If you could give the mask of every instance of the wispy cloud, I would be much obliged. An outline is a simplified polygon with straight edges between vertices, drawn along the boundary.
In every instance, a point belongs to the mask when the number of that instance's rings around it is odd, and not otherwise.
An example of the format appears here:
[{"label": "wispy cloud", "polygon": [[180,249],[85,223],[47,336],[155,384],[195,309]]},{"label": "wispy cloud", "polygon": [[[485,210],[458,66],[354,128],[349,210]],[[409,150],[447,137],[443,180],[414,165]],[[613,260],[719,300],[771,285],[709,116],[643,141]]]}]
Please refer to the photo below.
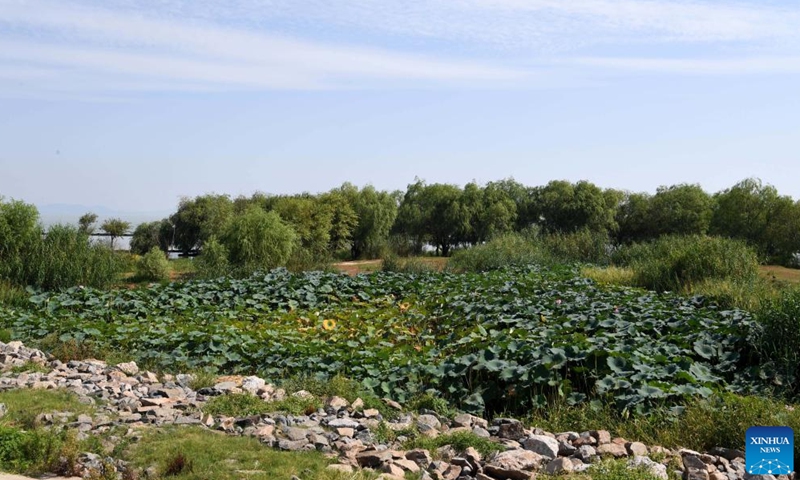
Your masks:
[{"label": "wispy cloud", "polygon": [[734,3],[717,0],[409,0],[402,2],[379,0],[161,0],[153,3],[146,0],[0,0],[0,88],[6,95],[29,91],[120,92],[163,90],[196,91],[246,89],[344,89],[349,88],[454,86],[489,87],[551,85],[567,78],[572,82],[595,71],[623,74],[634,70],[666,74],[799,74],[800,42],[800,7],[754,1]]},{"label": "wispy cloud", "polygon": [[[452,60],[361,46],[342,46],[292,39],[280,35],[204,23],[126,14],[84,6],[70,7],[44,2],[0,2],[0,23],[18,28],[10,34],[0,36],[0,61],[25,64],[20,74],[41,80],[44,73],[55,67],[61,68],[58,74],[60,82],[76,73],[95,72],[100,75],[116,75],[123,79],[146,79],[164,82],[193,82],[215,88],[317,89],[363,87],[377,81],[419,84],[479,84],[486,81],[499,82],[518,80],[525,75],[522,71],[468,60]],[[19,33],[22,28],[37,34],[25,36]]]}]

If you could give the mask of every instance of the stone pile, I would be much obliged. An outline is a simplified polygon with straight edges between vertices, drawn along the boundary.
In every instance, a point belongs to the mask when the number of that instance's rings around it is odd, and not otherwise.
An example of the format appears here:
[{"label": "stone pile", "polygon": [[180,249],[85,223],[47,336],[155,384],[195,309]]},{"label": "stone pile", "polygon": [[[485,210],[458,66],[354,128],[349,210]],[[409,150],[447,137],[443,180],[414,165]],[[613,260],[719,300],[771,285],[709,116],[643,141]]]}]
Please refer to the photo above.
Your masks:
[{"label": "stone pile", "polygon": [[[404,413],[398,403],[387,400],[385,412],[394,411],[389,420],[376,409],[365,409],[360,398],[351,403],[340,397],[327,398],[324,408],[310,414],[297,416],[275,413],[237,418],[204,414],[203,407],[210,397],[231,393],[247,393],[269,401],[286,399],[288,393],[256,377],[229,377],[211,387],[192,390],[190,375],[158,375],[140,369],[132,362],[111,366],[96,360],[61,362],[38,350],[27,348],[20,342],[0,343],[0,390],[25,388],[40,389],[65,389],[75,393],[81,402],[96,405],[95,414],[75,416],[66,411],[43,414],[39,419],[43,424],[77,429],[79,438],[109,433],[113,429],[125,431],[124,437],[135,440],[141,437],[143,427],[168,425],[195,425],[239,435],[256,436],[265,446],[288,451],[320,451],[339,461],[328,468],[348,472],[363,468],[375,469],[386,480],[402,479],[407,472],[417,473],[425,480],[527,480],[541,476],[584,471],[603,458],[625,459],[630,467],[646,469],[658,478],[668,479],[672,471],[685,480],[733,480],[754,478],[792,480],[794,476],[751,476],[745,472],[743,451],[720,448],[704,453],[687,450],[671,450],[614,437],[606,430],[551,433],[537,428],[529,429],[516,419],[500,418],[490,421],[463,413],[449,420],[427,410],[417,414]],[[433,451],[401,449],[408,432],[430,437],[465,432],[497,442],[500,452],[485,458],[473,447],[457,452],[449,445]],[[112,464],[121,473],[127,468],[123,462],[84,453],[80,459],[83,475]],[[31,362],[47,367],[48,372],[12,374],[9,370]],[[378,434],[381,427],[394,431],[396,439],[390,442]],[[300,391],[291,395],[302,397],[311,396],[308,392]],[[105,441],[114,442],[122,439],[111,436]]]}]

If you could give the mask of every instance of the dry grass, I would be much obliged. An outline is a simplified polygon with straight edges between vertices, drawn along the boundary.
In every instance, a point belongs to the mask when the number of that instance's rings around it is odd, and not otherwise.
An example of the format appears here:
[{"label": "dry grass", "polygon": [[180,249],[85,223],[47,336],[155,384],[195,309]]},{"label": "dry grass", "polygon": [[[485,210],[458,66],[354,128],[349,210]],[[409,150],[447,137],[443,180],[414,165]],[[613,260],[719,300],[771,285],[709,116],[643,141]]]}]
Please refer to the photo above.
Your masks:
[{"label": "dry grass", "polygon": [[759,267],[759,273],[765,278],[772,280],[781,281],[791,283],[800,283],[800,269],[793,269],[780,266],[768,265]]}]

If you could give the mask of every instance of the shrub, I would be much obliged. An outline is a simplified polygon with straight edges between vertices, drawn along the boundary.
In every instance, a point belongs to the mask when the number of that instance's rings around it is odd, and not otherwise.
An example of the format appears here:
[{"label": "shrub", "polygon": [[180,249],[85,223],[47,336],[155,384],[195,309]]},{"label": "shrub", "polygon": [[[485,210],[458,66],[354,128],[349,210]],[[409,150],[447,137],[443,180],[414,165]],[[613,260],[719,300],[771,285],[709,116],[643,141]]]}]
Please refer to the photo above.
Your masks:
[{"label": "shrub", "polygon": [[158,247],[165,252],[169,249],[173,232],[172,226],[167,219],[163,219],[165,220],[143,223],[137,226],[133,233],[130,244],[130,252],[140,255],[144,255],[154,247]]},{"label": "shrub", "polygon": [[230,268],[228,260],[228,250],[213,236],[205,242],[200,256],[195,259],[197,271],[200,276],[206,278],[216,278],[228,275],[230,272]]},{"label": "shrub", "polygon": [[108,287],[116,281],[124,268],[124,259],[106,246],[96,243],[90,243],[88,235],[82,232],[76,227],[68,225],[53,225],[44,238],[33,245],[27,263],[24,277],[15,279],[17,283],[29,285],[49,290],[57,289],[80,285],[102,288]]},{"label": "shrub", "polygon": [[596,264],[608,264],[610,260],[609,250],[610,246],[610,238],[606,232],[596,232],[586,229],[571,233],[557,233],[544,236],[540,238],[544,247],[554,258],[568,262],[586,262]]},{"label": "shrub", "polygon": [[591,279],[600,285],[635,286],[635,273],[631,268],[608,266],[610,267],[586,267],[581,270],[581,275]]},{"label": "shrub", "polygon": [[710,279],[747,281],[756,278],[758,271],[758,261],[756,253],[742,241],[724,238],[701,236],[664,236],[652,242],[624,247],[615,253],[614,258],[615,263],[634,268],[637,285],[657,291],[691,291],[694,286]]},{"label": "shrub", "polygon": [[473,272],[491,270],[511,265],[520,265],[536,263],[550,264],[552,260],[550,256],[539,244],[529,240],[519,234],[506,234],[497,237],[487,243],[463,250],[458,250],[454,252],[447,266],[448,270],[459,272],[469,271]]},{"label": "shrub", "polygon": [[778,298],[764,302],[757,315],[759,322],[759,329],[755,334],[754,342],[762,369],[761,375],[766,375],[786,393],[793,395],[800,391],[800,332],[800,289],[791,289],[783,292]]},{"label": "shrub", "polygon": [[242,214],[236,217],[229,223],[221,240],[227,249],[229,262],[241,275],[247,275],[258,270],[268,270],[281,266],[285,266],[296,246],[298,238],[294,230],[281,220],[280,216],[274,212],[267,212],[257,206],[251,206]]},{"label": "shrub", "polygon": [[153,246],[139,261],[136,266],[136,277],[141,280],[154,281],[163,281],[170,279],[170,266],[169,261],[163,251],[157,246]]}]

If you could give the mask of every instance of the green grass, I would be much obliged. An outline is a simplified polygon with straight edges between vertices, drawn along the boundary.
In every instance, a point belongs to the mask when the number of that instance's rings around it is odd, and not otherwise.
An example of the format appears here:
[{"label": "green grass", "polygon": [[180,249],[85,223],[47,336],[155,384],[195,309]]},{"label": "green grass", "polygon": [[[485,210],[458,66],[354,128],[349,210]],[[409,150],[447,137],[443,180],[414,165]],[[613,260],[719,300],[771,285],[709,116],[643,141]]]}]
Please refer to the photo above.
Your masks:
[{"label": "green grass", "polygon": [[594,280],[597,284],[602,285],[635,286],[635,274],[633,270],[629,268],[612,266],[606,267],[596,267],[594,266],[581,269],[581,275]]},{"label": "green grass", "polygon": [[585,473],[577,474],[570,474],[555,476],[549,476],[543,473],[539,475],[546,478],[558,478],[564,480],[656,480],[660,477],[653,476],[646,468],[628,469],[626,461],[607,460],[598,464],[592,465]]},{"label": "green grass", "polygon": [[258,415],[275,412],[283,412],[298,415],[309,414],[315,412],[322,407],[322,402],[317,397],[306,399],[289,396],[286,400],[266,402],[259,398],[246,393],[240,394],[227,394],[214,397],[206,403],[203,409],[206,413],[213,415],[221,415],[235,417],[241,417],[253,415]]},{"label": "green grass", "polygon": [[572,407],[564,405],[552,405],[545,409],[534,412],[525,419],[526,424],[553,432],[600,429],[609,430],[613,436],[619,436],[631,441],[640,441],[648,445],[658,445],[669,448],[687,448],[704,452],[715,447],[743,449],[746,429],[754,425],[784,425],[800,430],[800,407],[793,410],[778,400],[762,397],[725,394],[706,400],[697,400],[690,403],[681,415],[673,415],[665,411],[654,411],[647,415],[623,416],[610,405],[595,409],[588,405]]},{"label": "green grass", "polygon": [[464,452],[468,447],[473,447],[485,458],[496,452],[505,450],[503,446],[486,438],[480,437],[470,432],[455,432],[457,433],[442,434],[434,438],[421,436],[418,436],[407,441],[403,446],[406,449],[426,449],[433,453],[436,449],[447,445],[452,446],[454,450],[458,453]]},{"label": "green grass", "polygon": [[127,459],[140,469],[155,466],[162,478],[169,469],[174,474],[167,477],[177,480],[203,480],[212,478],[216,480],[238,480],[244,478],[251,480],[290,480],[294,474],[304,480],[368,480],[377,477],[369,472],[346,474],[324,470],[330,461],[317,452],[281,452],[265,448],[256,438],[228,436],[220,433],[192,427],[188,428],[172,428],[150,432],[127,452]]},{"label": "green grass", "polygon": [[28,361],[23,364],[13,367],[8,371],[14,374],[27,373],[48,373],[51,369],[44,365],[36,362]]},{"label": "green grass", "polygon": [[39,426],[36,417],[42,413],[65,412],[70,412],[75,415],[93,412],[93,407],[80,403],[77,396],[70,392],[63,390],[17,389],[0,392],[0,403],[5,403],[8,410],[6,414],[0,421],[0,425],[29,429],[33,429]]},{"label": "green grass", "polygon": [[304,390],[320,398],[329,398],[335,396],[345,398],[348,402],[353,403],[357,398],[361,398],[364,403],[364,408],[368,409],[372,408],[380,410],[385,415],[391,415],[383,401],[375,395],[367,391],[360,383],[340,375],[336,375],[328,379],[320,379],[316,377],[307,375],[300,375],[287,378],[279,382],[279,386],[284,389],[287,393],[291,393]]}]

